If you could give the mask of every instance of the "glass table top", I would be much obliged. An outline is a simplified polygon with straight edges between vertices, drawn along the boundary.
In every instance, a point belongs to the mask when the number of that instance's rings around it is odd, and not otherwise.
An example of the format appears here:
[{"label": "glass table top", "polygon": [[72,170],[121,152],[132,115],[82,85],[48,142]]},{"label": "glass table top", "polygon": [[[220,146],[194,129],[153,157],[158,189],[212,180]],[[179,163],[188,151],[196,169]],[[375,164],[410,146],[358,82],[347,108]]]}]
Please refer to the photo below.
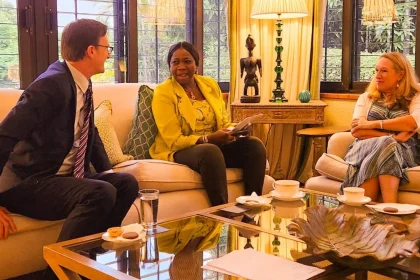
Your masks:
[{"label": "glass table top", "polygon": [[[366,216],[378,216],[377,212],[366,206],[351,206],[340,203],[335,197],[327,194],[304,190],[306,193],[302,199],[294,201],[282,201],[272,198],[271,205],[254,207],[250,207],[237,203],[233,203],[212,211],[207,212],[205,215],[212,217],[217,217],[226,221],[230,220],[246,224],[253,228],[257,227],[262,231],[288,238],[294,238],[289,233],[287,227],[292,221],[295,218],[307,219],[305,212],[307,208],[319,205],[323,205],[328,208],[337,208],[348,217],[354,215],[363,217]],[[398,230],[402,233],[406,233],[407,228],[416,218],[420,219],[420,215],[413,214],[397,216],[395,215],[383,215],[379,213],[379,216],[384,219],[386,223],[391,223]],[[395,266],[400,270],[412,273],[416,275],[420,275],[420,258],[408,258],[403,260]],[[222,209],[235,205],[247,211],[240,213],[231,213]],[[420,248],[420,239],[417,242]]]},{"label": "glass table top", "polygon": [[[376,271],[373,277],[371,272],[361,271],[333,264],[319,256],[314,256],[306,244],[288,233],[287,227],[295,217],[306,218],[304,212],[309,206],[324,205],[330,208],[340,207],[343,212],[350,215],[365,215],[372,211],[365,207],[355,207],[342,205],[333,197],[327,195],[312,193],[307,193],[301,200],[290,202],[274,200],[267,206],[246,209],[245,213],[235,214],[218,209],[211,208],[198,214],[166,222],[160,224],[166,231],[147,237],[142,241],[129,244],[116,244],[97,238],[65,246],[69,250],[93,260],[102,265],[138,279],[242,279],[228,275],[200,268],[210,261],[223,256],[234,250],[250,248],[283,258],[326,269],[324,274],[312,279],[371,279],[375,279],[377,273],[385,273]],[[420,275],[420,262],[418,258],[402,260],[399,264],[387,270],[385,275],[400,279],[416,279],[411,277]],[[414,217],[410,216],[405,218],[397,217],[407,222]],[[218,207],[223,208],[234,204]]]},{"label": "glass table top", "polygon": [[170,230],[151,236],[147,236],[143,241],[130,244],[107,242],[101,239],[96,239],[65,247],[70,250],[123,273],[139,279],[241,279],[209,270],[203,270],[201,266],[234,250],[250,248],[266,253],[292,260],[299,257],[303,254],[306,247],[305,243],[294,239],[276,236],[256,230],[249,229],[242,226],[227,223],[203,216],[192,216],[187,218],[159,224],[163,227]]}]

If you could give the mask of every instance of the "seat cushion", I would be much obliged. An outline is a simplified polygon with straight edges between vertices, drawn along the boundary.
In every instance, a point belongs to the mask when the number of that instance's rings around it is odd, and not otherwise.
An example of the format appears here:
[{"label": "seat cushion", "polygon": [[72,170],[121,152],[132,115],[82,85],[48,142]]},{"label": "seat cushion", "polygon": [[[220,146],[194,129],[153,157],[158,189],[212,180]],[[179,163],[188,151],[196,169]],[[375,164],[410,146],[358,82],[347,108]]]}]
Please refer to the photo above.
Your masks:
[{"label": "seat cushion", "polygon": [[[406,184],[399,187],[399,191],[406,191],[411,192],[420,193],[420,166],[415,166],[417,167],[410,168],[407,170],[407,174],[409,179],[409,183]],[[415,203],[418,204],[420,203],[420,202]]]},{"label": "seat cushion", "polygon": [[[155,188],[160,190],[160,192],[167,192],[185,190],[204,188],[200,174],[184,165],[172,162],[159,160],[149,159],[151,160],[130,160],[113,167],[114,172],[127,172],[135,176],[141,189],[150,188]],[[236,168],[228,168],[226,172],[227,174],[227,180],[228,184],[236,182],[242,181],[242,169]]]},{"label": "seat cushion", "polygon": [[135,115],[133,119],[132,127],[128,136],[128,138],[123,148],[124,152],[133,156],[136,160],[143,159],[150,159],[149,148],[153,144],[155,137],[157,133],[157,128],[152,111],[151,106],[154,90],[146,85],[141,85],[139,89],[136,104],[136,108]]},{"label": "seat cushion", "polygon": [[315,169],[322,175],[328,178],[339,181],[343,181],[346,173],[347,171],[348,165],[344,160],[337,156],[336,155],[324,153],[318,160],[316,164]]},{"label": "seat cushion", "polygon": [[109,100],[105,100],[99,104],[99,105],[95,110],[94,115],[95,125],[97,128],[107,154],[111,164],[113,166],[122,162],[133,159],[133,157],[129,155],[124,155],[122,151],[114,128],[111,122],[112,108],[111,102]]}]

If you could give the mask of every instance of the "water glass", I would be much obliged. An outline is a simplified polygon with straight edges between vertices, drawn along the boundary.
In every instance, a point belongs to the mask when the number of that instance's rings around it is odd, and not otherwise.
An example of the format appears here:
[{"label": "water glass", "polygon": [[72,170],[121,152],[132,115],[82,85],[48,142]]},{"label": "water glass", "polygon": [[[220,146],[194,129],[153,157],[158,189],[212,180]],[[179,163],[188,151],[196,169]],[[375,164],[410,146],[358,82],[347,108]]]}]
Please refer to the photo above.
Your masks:
[{"label": "water glass", "polygon": [[148,235],[146,238],[145,244],[144,245],[141,249],[141,261],[142,263],[141,268],[144,269],[154,269],[157,265],[159,260],[159,256],[158,241],[156,236],[154,235]]},{"label": "water glass", "polygon": [[155,228],[156,230],[158,211],[158,206],[159,190],[155,189],[144,189],[139,191],[140,204],[140,208],[141,224],[145,227],[146,231],[153,231]]}]

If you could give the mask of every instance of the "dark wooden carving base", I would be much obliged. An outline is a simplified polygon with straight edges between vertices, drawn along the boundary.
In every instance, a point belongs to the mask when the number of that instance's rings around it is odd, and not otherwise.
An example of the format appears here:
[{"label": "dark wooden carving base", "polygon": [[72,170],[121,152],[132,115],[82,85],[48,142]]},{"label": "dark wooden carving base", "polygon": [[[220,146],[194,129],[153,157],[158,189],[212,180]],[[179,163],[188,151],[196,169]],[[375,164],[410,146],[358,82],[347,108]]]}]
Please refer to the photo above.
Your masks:
[{"label": "dark wooden carving base", "polygon": [[260,103],[260,97],[259,95],[255,96],[247,96],[243,95],[245,96],[241,96],[240,101],[242,103]]}]

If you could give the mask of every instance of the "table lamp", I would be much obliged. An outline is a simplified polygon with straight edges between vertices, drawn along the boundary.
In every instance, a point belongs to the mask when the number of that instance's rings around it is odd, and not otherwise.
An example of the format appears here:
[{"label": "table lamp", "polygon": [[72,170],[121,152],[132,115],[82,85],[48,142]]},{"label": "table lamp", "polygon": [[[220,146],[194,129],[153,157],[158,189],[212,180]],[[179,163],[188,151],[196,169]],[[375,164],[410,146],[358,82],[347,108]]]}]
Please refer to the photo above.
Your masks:
[{"label": "table lamp", "polygon": [[276,44],[275,50],[277,54],[275,71],[276,75],[276,79],[273,81],[276,83],[276,87],[273,91],[273,96],[270,102],[275,102],[279,103],[288,101],[284,95],[284,90],[281,85],[283,81],[281,75],[283,71],[283,67],[281,65],[281,53],[283,49],[281,45],[282,39],[281,40],[282,23],[282,19],[296,18],[308,16],[305,0],[255,0],[252,9],[251,18],[262,19],[276,19],[277,33]]}]

